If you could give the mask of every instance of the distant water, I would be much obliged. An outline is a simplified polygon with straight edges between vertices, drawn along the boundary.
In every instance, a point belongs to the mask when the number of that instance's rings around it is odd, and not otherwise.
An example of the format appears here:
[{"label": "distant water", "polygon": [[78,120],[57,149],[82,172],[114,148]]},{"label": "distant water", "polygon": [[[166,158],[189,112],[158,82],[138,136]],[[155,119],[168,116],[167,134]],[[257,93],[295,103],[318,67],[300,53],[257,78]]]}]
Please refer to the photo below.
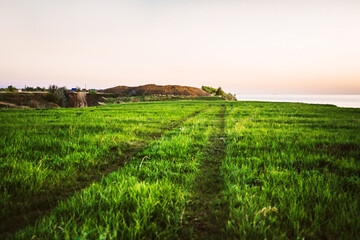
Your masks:
[{"label": "distant water", "polygon": [[343,107],[360,108],[360,95],[246,95],[236,94],[237,99],[240,101],[259,101],[282,102],[298,102],[305,103],[326,104],[330,104],[335,105],[339,107]]}]

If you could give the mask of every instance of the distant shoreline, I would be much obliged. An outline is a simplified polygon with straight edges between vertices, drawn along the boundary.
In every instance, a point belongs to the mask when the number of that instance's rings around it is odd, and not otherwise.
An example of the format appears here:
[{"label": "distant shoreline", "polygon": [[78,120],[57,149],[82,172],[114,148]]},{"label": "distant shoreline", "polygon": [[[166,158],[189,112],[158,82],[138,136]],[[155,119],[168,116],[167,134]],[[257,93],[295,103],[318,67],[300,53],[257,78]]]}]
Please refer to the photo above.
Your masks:
[{"label": "distant shoreline", "polygon": [[238,101],[258,101],[281,102],[297,102],[313,104],[330,104],[335,105],[339,107],[352,108],[360,108],[360,95],[305,95],[297,94],[292,95],[288,94],[281,95],[281,94],[277,95],[273,94],[274,95],[268,94],[254,94],[252,95],[248,94],[244,95],[240,94],[236,94]]}]

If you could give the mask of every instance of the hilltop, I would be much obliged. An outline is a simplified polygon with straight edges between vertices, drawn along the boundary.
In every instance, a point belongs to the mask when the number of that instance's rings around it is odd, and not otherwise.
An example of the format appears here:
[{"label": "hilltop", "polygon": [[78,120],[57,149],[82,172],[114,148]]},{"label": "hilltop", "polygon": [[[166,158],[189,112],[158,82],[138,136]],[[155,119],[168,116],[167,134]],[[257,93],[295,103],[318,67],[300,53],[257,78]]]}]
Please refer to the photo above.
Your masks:
[{"label": "hilltop", "polygon": [[176,85],[167,85],[163,86],[152,84],[147,84],[149,85],[144,85],[136,87],[120,86],[109,88],[104,90],[105,93],[112,93],[119,94],[125,96],[148,95],[165,95],[184,96],[195,97],[210,96],[210,94],[206,92],[201,89],[193,87]]}]

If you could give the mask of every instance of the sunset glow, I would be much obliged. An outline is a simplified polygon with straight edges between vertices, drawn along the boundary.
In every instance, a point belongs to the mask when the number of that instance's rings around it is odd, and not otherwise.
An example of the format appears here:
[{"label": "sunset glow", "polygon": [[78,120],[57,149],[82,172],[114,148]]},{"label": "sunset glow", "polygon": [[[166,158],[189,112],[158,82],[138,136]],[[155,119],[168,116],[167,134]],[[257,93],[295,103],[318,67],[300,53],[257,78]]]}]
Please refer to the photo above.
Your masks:
[{"label": "sunset glow", "polygon": [[0,2],[0,86],[14,85],[19,87],[30,86],[46,86],[53,84],[70,87],[107,88],[115,85],[174,84],[199,87],[204,85],[217,87],[221,86],[227,91],[238,93],[343,94],[360,94],[360,1],[351,0],[337,1],[267,1],[263,0],[251,1],[165,1],[161,0],[147,1],[56,1],[4,1]]}]

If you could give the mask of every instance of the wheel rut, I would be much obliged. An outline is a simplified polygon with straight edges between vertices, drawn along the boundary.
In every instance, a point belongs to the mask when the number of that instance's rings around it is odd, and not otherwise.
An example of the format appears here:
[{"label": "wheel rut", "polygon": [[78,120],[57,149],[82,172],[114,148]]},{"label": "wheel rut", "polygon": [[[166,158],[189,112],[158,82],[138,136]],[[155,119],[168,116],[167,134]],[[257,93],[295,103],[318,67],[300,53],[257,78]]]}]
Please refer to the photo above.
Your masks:
[{"label": "wheel rut", "polygon": [[[57,191],[51,192],[51,199],[46,198],[49,194],[45,196],[35,196],[35,199],[39,200],[33,204],[30,210],[20,212],[15,210],[12,215],[4,219],[0,219],[0,239],[4,239],[11,234],[29,225],[33,225],[37,220],[46,215],[61,201],[65,200],[91,184],[102,179],[102,178],[124,166],[137,153],[143,150],[149,142],[142,142],[135,146],[130,146],[126,156],[121,159],[117,159],[114,163],[108,165],[95,174],[89,176],[83,181],[77,183],[69,187],[67,191]],[[196,116],[206,109],[200,109],[185,117],[162,128],[162,132],[153,136],[153,140],[157,139],[164,135],[167,132],[179,126],[188,120]]]},{"label": "wheel rut", "polygon": [[195,179],[193,194],[191,199],[189,208],[186,213],[188,220],[189,228],[192,228],[191,239],[223,239],[224,237],[225,222],[227,217],[227,206],[223,200],[221,191],[224,189],[224,181],[220,173],[220,167],[224,158],[226,153],[225,148],[224,135],[226,106],[222,105],[218,114],[217,114],[214,126],[214,134],[209,138],[209,143],[204,150],[204,160],[202,164],[201,169],[196,180]]}]

